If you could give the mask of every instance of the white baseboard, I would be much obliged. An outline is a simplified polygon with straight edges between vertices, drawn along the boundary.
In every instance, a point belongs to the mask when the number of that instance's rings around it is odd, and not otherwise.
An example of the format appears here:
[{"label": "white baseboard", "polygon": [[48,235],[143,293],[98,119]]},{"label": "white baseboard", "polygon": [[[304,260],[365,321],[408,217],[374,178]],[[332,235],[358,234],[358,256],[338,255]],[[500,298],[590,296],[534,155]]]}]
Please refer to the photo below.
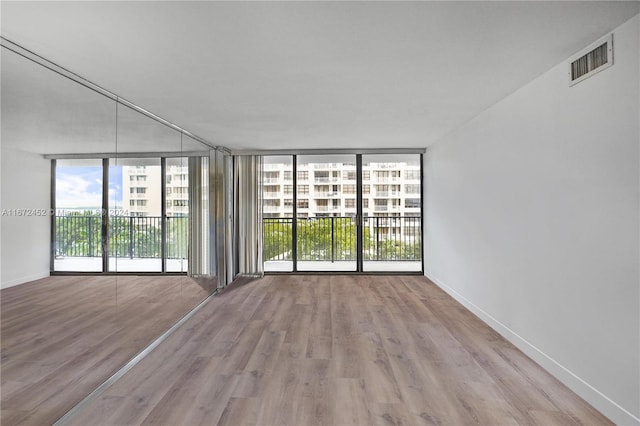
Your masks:
[{"label": "white baseboard", "polygon": [[495,330],[545,369],[569,388],[616,424],[621,425],[640,425],[640,419],[622,407],[565,367],[492,316],[474,304],[462,295],[426,271],[425,276]]},{"label": "white baseboard", "polygon": [[40,272],[40,273],[22,277],[8,281],[3,281],[0,286],[3,289],[7,288],[26,283],[32,281],[44,278],[50,276],[50,272],[48,270],[45,272]]}]

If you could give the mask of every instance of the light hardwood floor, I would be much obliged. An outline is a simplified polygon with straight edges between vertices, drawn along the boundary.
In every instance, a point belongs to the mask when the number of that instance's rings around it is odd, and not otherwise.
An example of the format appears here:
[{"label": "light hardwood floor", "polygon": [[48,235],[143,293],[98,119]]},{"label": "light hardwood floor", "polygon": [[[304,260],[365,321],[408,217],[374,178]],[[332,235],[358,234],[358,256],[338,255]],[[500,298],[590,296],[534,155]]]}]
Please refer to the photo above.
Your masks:
[{"label": "light hardwood floor", "polygon": [[262,425],[366,425],[481,424],[600,425],[609,421],[424,277],[344,276],[308,275],[300,276],[271,276],[226,290],[211,301],[153,352],[74,417],[71,424]]},{"label": "light hardwood floor", "polygon": [[1,407],[0,422],[3,426],[24,424],[35,425],[52,424],[95,388],[207,296],[202,288],[184,276],[99,276],[54,276],[0,291],[1,305]]}]

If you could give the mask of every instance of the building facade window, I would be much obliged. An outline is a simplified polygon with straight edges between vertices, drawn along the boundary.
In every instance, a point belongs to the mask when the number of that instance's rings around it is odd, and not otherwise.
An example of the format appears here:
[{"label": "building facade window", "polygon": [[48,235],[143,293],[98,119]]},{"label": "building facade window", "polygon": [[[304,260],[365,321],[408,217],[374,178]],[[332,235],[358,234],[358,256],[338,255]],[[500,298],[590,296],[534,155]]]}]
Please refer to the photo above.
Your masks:
[{"label": "building facade window", "polygon": [[418,184],[406,184],[405,187],[405,193],[410,194],[419,194],[420,192],[420,185]]},{"label": "building facade window", "polygon": [[405,173],[405,179],[408,180],[419,180],[420,178],[420,171],[418,170],[406,170]]},{"label": "building facade window", "polygon": [[419,198],[406,198],[405,201],[405,207],[408,208],[420,208],[421,206],[421,199]]}]

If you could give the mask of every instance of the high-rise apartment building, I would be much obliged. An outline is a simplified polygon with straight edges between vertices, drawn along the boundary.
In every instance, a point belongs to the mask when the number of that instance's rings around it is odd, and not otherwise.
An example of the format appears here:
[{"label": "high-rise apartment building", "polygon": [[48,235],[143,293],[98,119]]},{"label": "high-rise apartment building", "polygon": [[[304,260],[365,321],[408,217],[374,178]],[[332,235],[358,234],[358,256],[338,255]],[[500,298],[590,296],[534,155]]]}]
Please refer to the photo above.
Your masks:
[{"label": "high-rise apartment building", "polygon": [[[160,217],[162,213],[161,204],[162,200],[161,193],[161,167],[157,165],[137,165],[135,166],[122,166],[123,209],[129,212],[129,216],[153,216]],[[188,182],[188,171],[187,166],[167,164],[166,169],[166,215],[171,217],[188,216],[189,201]]]},{"label": "high-rise apartment building", "polygon": [[[384,162],[365,161],[362,168],[362,207],[363,225],[375,239],[411,242],[420,237],[421,197],[420,161]],[[297,167],[296,218],[300,218],[357,217],[357,175],[355,162],[298,162]],[[293,173],[291,164],[266,161],[263,168],[263,217],[271,223],[278,218],[291,218],[293,214],[294,190]]]},{"label": "high-rise apartment building", "polygon": [[[297,166],[297,217],[344,217],[355,216],[357,211],[356,199],[357,193],[355,163],[304,163]],[[421,211],[420,184],[420,165],[401,162],[371,162],[363,165],[363,216],[397,217],[404,216],[419,216]],[[291,217],[293,213],[293,177],[289,164],[268,163],[263,166],[263,216],[269,218]]]},{"label": "high-rise apartment building", "polygon": [[166,214],[169,216],[173,216],[177,217],[182,216],[187,216],[189,211],[189,200],[188,177],[188,167],[181,165],[173,165],[167,164],[166,171]]}]

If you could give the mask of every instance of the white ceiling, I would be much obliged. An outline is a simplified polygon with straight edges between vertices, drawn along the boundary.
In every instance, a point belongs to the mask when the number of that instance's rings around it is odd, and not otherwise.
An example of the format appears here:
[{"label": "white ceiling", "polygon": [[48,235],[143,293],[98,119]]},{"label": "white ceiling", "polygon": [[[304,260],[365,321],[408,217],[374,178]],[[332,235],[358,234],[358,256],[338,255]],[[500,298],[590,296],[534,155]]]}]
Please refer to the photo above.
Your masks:
[{"label": "white ceiling", "polygon": [[71,70],[207,140],[233,149],[357,148],[425,147],[638,13],[639,2],[140,2],[2,2],[1,35]]}]

